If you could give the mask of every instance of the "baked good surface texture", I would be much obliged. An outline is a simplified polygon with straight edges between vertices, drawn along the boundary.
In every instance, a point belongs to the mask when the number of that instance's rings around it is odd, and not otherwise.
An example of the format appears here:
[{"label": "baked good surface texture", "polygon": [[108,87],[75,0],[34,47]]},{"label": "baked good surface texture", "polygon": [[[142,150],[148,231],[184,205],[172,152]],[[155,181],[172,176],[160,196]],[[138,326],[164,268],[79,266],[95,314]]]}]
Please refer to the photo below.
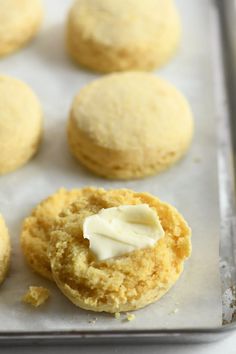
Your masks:
[{"label": "baked good surface texture", "polygon": [[55,193],[44,200],[35,207],[30,216],[26,217],[23,223],[21,235],[21,246],[27,262],[34,271],[47,278],[52,281],[51,268],[47,253],[50,237],[50,232],[55,218],[63,208],[67,206],[78,197],[80,196],[81,192],[75,189],[69,191],[62,188]]},{"label": "baked good surface texture", "polygon": [[67,28],[67,47],[72,58],[81,65],[93,70],[101,72],[109,72],[129,70],[150,70],[166,63],[175,52],[180,41],[181,33],[181,25],[179,16],[174,1],[169,0],[76,0],[68,15]]},{"label": "baked good surface texture", "polygon": [[30,286],[28,290],[25,294],[22,299],[22,303],[23,302],[32,306],[36,308],[44,304],[48,299],[50,295],[50,291],[46,288],[39,286]]},{"label": "baked good surface texture", "polygon": [[10,251],[11,253],[10,240],[8,230],[6,226],[5,222],[1,214],[0,215],[0,284],[2,283],[5,278],[9,267],[10,259]]},{"label": "baked good surface texture", "polygon": [[42,5],[40,0],[0,0],[0,56],[8,54],[20,48],[21,47],[34,37],[38,30],[42,21],[43,12]]},{"label": "baked good surface texture", "polygon": [[40,103],[30,87],[23,82],[14,78],[6,76],[0,76],[0,175],[14,170],[20,167],[24,164],[34,155],[38,148],[42,133],[42,112]]},{"label": "baked good surface texture", "polygon": [[[191,254],[190,229],[184,219],[175,208],[168,204],[161,202],[158,198],[146,193],[138,193],[128,189],[109,190],[90,188],[83,188],[80,198],[62,211],[56,221],[50,238],[49,255],[53,276],[59,288],[74,304],[84,309],[101,312],[102,311],[114,313],[116,312],[134,310],[145,306],[157,300],[166,293],[179,277],[183,269],[184,260]],[[116,207],[122,205],[135,205],[144,203],[151,207],[157,214],[165,233],[163,237],[152,247],[141,249],[110,259],[98,261],[89,249],[89,241],[83,237],[83,224],[86,217],[97,213],[104,208]]]},{"label": "baked good surface texture", "polygon": [[180,159],[189,147],[193,133],[193,120],[191,110],[187,101],[177,89],[166,81],[148,73],[134,72],[125,72],[127,73],[110,74],[89,84],[82,89],[74,99],[70,113],[68,125],[68,142],[73,155],[84,165],[96,174],[109,178],[128,179],[139,178],[162,171]]}]

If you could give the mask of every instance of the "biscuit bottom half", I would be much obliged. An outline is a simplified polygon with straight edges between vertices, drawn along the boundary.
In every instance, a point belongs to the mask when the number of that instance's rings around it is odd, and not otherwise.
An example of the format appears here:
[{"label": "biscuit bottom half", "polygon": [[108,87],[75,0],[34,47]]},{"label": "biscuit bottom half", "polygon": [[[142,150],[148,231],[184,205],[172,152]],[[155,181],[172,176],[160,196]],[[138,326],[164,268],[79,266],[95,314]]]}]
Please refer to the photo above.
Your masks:
[{"label": "biscuit bottom half", "polygon": [[117,179],[131,179],[142,178],[163,171],[179,160],[187,151],[192,140],[194,125],[191,109],[186,99],[174,86],[162,79],[150,74],[137,72],[128,72],[108,75],[88,84],[74,98],[69,115],[67,127],[68,144],[71,152],[79,162],[93,172],[106,178]]},{"label": "biscuit bottom half", "polygon": [[[101,312],[103,311],[112,313],[139,309],[157,300],[165,294],[177,280],[183,270],[184,261],[191,254],[190,229],[185,221],[175,208],[146,193],[137,193],[131,190],[122,189],[118,190],[108,190],[92,188],[84,188],[80,197],[68,207],[63,210],[55,221],[50,237],[50,242],[48,255],[50,260],[53,277],[61,291],[76,305],[84,309]],[[116,207],[122,205],[134,205],[146,203],[156,211],[165,233],[164,237],[157,242],[153,247],[142,249],[114,258],[98,261],[89,249],[89,241],[83,238],[83,223],[86,217],[97,213],[103,208]]]}]

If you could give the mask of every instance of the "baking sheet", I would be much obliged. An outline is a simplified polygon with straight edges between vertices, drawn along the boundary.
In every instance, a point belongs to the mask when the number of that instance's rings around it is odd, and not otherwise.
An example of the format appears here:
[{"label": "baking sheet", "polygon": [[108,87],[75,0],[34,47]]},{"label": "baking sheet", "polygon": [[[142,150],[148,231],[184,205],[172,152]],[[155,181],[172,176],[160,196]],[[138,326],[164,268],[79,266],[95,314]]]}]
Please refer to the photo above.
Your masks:
[{"label": "baking sheet", "polygon": [[[77,68],[69,61],[64,50],[63,29],[65,14],[71,3],[67,0],[44,0],[46,13],[44,26],[38,38],[28,47],[16,54],[0,61],[0,72],[17,77],[27,82],[38,95],[43,105],[45,116],[45,132],[43,142],[38,154],[28,165],[13,173],[0,178],[0,211],[5,217],[11,233],[13,248],[11,271],[0,292],[0,332],[17,331],[86,330],[189,328],[205,328],[222,325],[221,295],[219,271],[219,236],[220,222],[218,202],[216,125],[213,101],[213,85],[210,34],[210,1],[202,0],[177,1],[183,22],[183,39],[181,48],[176,58],[158,73],[176,85],[189,99],[195,118],[195,137],[191,148],[187,156],[173,168],[159,175],[142,180],[125,182],[109,181],[96,177],[80,166],[71,156],[67,148],[65,130],[66,120],[71,101],[76,92],[87,83],[100,76]],[[184,272],[177,284],[158,302],[144,309],[136,311],[136,319],[130,323],[124,319],[117,321],[111,315],[91,313],[74,307],[59,291],[54,284],[32,273],[25,263],[19,245],[19,236],[22,220],[38,202],[62,186],[69,188],[86,186],[85,185],[101,186],[107,188],[131,188],[138,191],[147,191],[176,206],[186,218],[192,228],[193,254],[186,264]],[[50,288],[52,295],[51,300],[42,307],[36,310],[22,304],[20,300],[29,285],[41,285]]]}]

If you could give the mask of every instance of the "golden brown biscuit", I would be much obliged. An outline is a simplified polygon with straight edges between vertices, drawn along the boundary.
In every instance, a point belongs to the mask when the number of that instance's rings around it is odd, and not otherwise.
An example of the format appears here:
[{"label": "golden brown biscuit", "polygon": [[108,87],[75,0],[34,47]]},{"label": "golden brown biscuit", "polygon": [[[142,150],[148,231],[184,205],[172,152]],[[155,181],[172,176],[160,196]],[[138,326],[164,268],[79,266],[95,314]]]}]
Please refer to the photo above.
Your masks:
[{"label": "golden brown biscuit", "polygon": [[42,20],[42,5],[40,0],[1,0],[0,3],[0,56],[8,54],[18,49],[29,41],[34,37],[38,30]]},{"label": "golden brown biscuit", "polygon": [[[179,277],[183,269],[184,260],[191,254],[190,229],[185,221],[175,208],[146,193],[138,193],[131,190],[109,190],[90,188],[85,188],[80,197],[60,214],[51,233],[49,252],[53,277],[61,291],[76,305],[87,310],[98,311],[104,311],[113,313],[134,310],[145,306],[157,300],[166,293]],[[83,223],[86,217],[97,213],[103,208],[108,208],[123,205],[135,205],[144,203],[155,209],[166,235],[152,247],[137,250],[119,257],[98,261],[89,249],[89,241],[83,238]]]},{"label": "golden brown biscuit", "polygon": [[177,161],[186,151],[191,141],[193,133],[193,120],[191,111],[188,103],[182,94],[173,86],[164,80],[150,74],[137,72],[128,72],[108,75],[89,84],[80,91],[73,101],[68,124],[68,142],[72,153],[80,162],[96,174],[109,178],[129,179],[142,177],[153,174],[165,169]]},{"label": "golden brown biscuit", "polygon": [[21,246],[25,257],[28,263],[33,270],[43,276],[49,279],[52,279],[50,263],[47,255],[47,251],[50,237],[50,232],[55,218],[61,211],[65,207],[66,207],[80,196],[81,191],[76,189],[68,190],[62,188],[55,193],[44,200],[35,207],[30,216],[29,216],[24,220],[21,235]]},{"label": "golden brown biscuit", "polygon": [[50,295],[50,291],[46,288],[37,286],[30,286],[28,290],[24,296],[23,295],[22,302],[29,304],[34,307],[38,307],[45,303],[48,299]]},{"label": "golden brown biscuit", "polygon": [[42,133],[42,112],[40,104],[37,98],[30,88],[23,82],[8,76],[0,76],[0,175],[10,172],[20,167],[24,164],[34,155],[38,148]]},{"label": "golden brown biscuit", "polygon": [[3,218],[1,214],[0,215],[0,284],[2,283],[5,278],[7,272],[9,267],[10,259],[10,249],[11,251],[10,244],[10,240],[8,230],[5,223]]},{"label": "golden brown biscuit", "polygon": [[109,72],[129,70],[150,70],[166,63],[175,52],[180,40],[181,30],[180,20],[174,2],[169,0],[77,0],[72,7],[68,17],[67,26],[67,44],[69,52],[72,58],[81,65],[93,70],[101,72]]}]

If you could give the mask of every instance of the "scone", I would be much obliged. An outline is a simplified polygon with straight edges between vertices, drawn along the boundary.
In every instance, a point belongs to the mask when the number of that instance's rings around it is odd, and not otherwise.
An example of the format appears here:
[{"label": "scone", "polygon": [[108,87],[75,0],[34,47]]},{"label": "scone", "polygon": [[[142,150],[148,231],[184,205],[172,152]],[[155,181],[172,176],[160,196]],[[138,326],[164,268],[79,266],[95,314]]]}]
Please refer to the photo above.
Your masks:
[{"label": "scone", "polygon": [[10,172],[18,168],[24,164],[34,155],[37,150],[42,133],[42,112],[40,104],[37,98],[30,88],[23,82],[11,77],[4,76],[0,76],[0,175]]},{"label": "scone", "polygon": [[65,189],[61,189],[49,197],[36,206],[31,215],[24,220],[21,235],[21,246],[27,262],[34,271],[47,278],[52,279],[50,263],[47,255],[47,251],[50,237],[50,231],[54,221],[54,219],[64,207],[66,207],[80,196],[81,192],[80,190],[74,189],[69,191]]},{"label": "scone", "polygon": [[0,56],[8,54],[18,49],[25,44],[34,37],[38,30],[42,20],[42,7],[41,0],[0,0]]},{"label": "scone", "polygon": [[68,15],[67,28],[67,47],[72,58],[81,65],[93,70],[100,72],[109,72],[129,70],[150,70],[165,64],[176,51],[181,38],[181,30],[180,19],[173,0],[77,0],[72,7]]},{"label": "scone", "polygon": [[[53,277],[61,291],[76,305],[87,310],[111,312],[111,313],[134,310],[145,306],[157,300],[166,293],[179,277],[183,269],[184,260],[191,254],[190,229],[185,221],[175,208],[146,193],[138,193],[131,190],[122,189],[118,190],[109,190],[90,188],[85,188],[80,198],[62,211],[56,221],[50,239],[49,255]],[[151,208],[160,222],[163,229],[164,236],[151,247],[139,249],[120,256],[99,261],[90,250],[90,241],[84,238],[83,231],[83,226],[86,218],[100,212],[104,209],[125,206],[133,206],[143,204]],[[123,233],[119,237],[125,239],[128,232],[125,228]],[[88,193],[89,189],[93,193]]]},{"label": "scone", "polygon": [[80,162],[96,174],[109,178],[128,179],[139,178],[156,173],[167,168],[179,159],[186,151],[191,141],[193,132],[193,120],[191,111],[188,103],[181,93],[169,83],[151,74],[138,72],[125,72],[127,73],[110,74],[89,84],[81,90],[74,100],[71,108],[68,125],[68,142],[72,153]]},{"label": "scone", "polygon": [[0,284],[2,283],[5,278],[7,272],[9,267],[10,257],[10,249],[11,251],[10,244],[10,240],[8,230],[6,226],[3,218],[1,214],[0,215]]}]

